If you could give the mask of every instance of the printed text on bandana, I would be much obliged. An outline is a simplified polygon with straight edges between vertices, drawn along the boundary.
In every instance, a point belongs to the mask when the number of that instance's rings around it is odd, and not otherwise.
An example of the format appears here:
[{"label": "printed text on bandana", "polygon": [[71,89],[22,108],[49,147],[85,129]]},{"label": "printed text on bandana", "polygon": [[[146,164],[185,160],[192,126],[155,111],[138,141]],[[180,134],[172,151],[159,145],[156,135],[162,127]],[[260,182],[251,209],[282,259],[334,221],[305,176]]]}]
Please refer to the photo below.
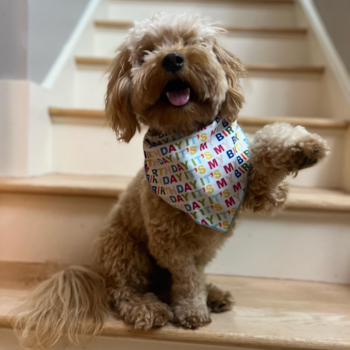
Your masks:
[{"label": "printed text on bandana", "polygon": [[227,232],[243,200],[245,191],[249,167],[249,157],[248,140],[236,121],[232,122],[216,117],[213,123],[189,135],[179,133],[170,135],[150,136],[146,134],[144,141],[145,169],[148,182],[154,192],[169,204],[185,212],[197,223]]}]

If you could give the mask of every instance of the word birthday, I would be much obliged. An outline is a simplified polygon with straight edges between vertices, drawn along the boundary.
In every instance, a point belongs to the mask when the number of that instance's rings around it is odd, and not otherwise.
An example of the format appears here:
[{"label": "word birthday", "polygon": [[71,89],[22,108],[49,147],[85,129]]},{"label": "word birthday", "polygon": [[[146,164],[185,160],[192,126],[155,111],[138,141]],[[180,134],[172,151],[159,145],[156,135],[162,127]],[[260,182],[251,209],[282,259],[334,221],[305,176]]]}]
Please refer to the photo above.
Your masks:
[{"label": "word birthday", "polygon": [[145,171],[147,179],[153,191],[170,205],[186,213],[197,223],[215,229],[228,232],[243,201],[246,188],[249,170],[249,145],[248,140],[236,121],[231,121],[217,116],[211,124],[189,135],[182,133],[176,133],[164,135],[152,136],[147,132],[144,138]]}]

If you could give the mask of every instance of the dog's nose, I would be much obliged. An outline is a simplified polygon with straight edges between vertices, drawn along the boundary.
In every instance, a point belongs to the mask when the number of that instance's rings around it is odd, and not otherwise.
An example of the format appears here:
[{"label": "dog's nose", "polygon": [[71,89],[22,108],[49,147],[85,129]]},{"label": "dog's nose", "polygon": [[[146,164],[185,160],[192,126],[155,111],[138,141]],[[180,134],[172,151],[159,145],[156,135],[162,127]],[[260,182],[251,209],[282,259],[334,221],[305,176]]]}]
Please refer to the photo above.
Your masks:
[{"label": "dog's nose", "polygon": [[179,70],[184,64],[184,59],[182,55],[176,52],[174,52],[167,54],[163,59],[162,64],[165,69],[170,72],[175,72]]}]

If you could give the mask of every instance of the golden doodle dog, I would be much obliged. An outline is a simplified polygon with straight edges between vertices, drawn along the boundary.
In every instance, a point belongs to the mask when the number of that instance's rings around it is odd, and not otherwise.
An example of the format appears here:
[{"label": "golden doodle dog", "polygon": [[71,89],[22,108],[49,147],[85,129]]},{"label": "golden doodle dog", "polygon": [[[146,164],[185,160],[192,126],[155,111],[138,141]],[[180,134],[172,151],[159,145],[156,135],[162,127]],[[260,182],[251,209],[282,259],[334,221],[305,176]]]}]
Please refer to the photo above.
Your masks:
[{"label": "golden doodle dog", "polygon": [[[186,328],[193,329],[211,323],[210,312],[222,312],[232,309],[233,299],[229,293],[205,282],[204,268],[234,230],[236,219],[227,233],[195,222],[189,215],[168,203],[155,193],[143,168],[120,197],[97,241],[95,265],[90,269],[82,267],[71,267],[54,275],[38,287],[19,313],[15,325],[23,345],[33,348],[51,346],[65,333],[72,342],[78,342],[78,334],[96,334],[101,331],[107,312],[111,310],[126,323],[145,330],[165,325],[170,320]],[[189,134],[211,125],[217,116],[234,122],[244,101],[238,78],[245,74],[244,66],[233,54],[220,47],[216,39],[225,30],[209,24],[196,16],[160,14],[151,19],[136,23],[119,49],[111,67],[106,98],[106,114],[119,139],[128,142],[140,128],[141,123],[149,127],[149,135],[154,136],[181,132]],[[285,123],[276,123],[264,127],[251,138],[249,159],[250,169],[242,209],[269,212],[283,207],[287,196],[286,177],[315,164],[329,152],[326,142],[318,135],[308,133],[302,126],[294,127]]]}]

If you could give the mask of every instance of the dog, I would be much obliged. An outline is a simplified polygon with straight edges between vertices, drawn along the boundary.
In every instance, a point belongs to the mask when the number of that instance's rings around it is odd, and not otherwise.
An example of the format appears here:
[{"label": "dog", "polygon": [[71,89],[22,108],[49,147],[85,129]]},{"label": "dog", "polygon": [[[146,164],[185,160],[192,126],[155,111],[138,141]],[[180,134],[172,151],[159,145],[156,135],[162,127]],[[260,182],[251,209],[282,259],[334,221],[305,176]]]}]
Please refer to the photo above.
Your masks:
[{"label": "dog", "polygon": [[[108,222],[102,231],[96,244],[96,263],[92,268],[70,267],[54,275],[35,290],[16,318],[15,325],[23,345],[30,348],[50,347],[65,333],[71,342],[78,343],[78,334],[97,334],[102,330],[105,318],[110,309],[128,324],[145,331],[172,321],[190,330],[211,323],[210,313],[230,310],[234,304],[231,294],[205,282],[204,267],[214,258],[217,251],[233,233],[237,217],[226,233],[198,223],[182,210],[173,207],[154,192],[145,173],[145,169],[141,169],[111,211]],[[160,14],[134,25],[112,62],[106,96],[106,116],[119,139],[129,142],[142,125],[148,126],[151,135],[169,134],[180,131],[189,134],[212,123],[217,116],[235,121],[244,101],[239,79],[245,74],[244,66],[237,57],[220,46],[216,40],[224,30],[203,20],[197,16]],[[251,138],[249,159],[250,169],[242,209],[269,213],[284,206],[288,190],[285,181],[287,176],[314,165],[328,154],[328,146],[320,136],[308,132],[300,126],[294,127],[285,123],[277,123],[263,127]]]}]

